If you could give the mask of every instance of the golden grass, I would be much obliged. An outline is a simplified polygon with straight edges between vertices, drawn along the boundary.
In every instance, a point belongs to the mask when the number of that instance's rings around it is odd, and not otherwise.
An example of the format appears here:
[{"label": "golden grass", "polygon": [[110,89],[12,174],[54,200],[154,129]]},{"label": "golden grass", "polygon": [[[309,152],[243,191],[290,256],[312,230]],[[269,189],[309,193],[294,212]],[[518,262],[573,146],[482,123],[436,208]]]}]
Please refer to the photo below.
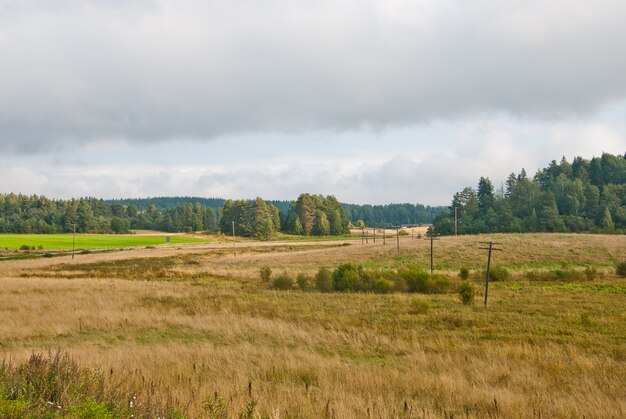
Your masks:
[{"label": "golden grass", "polygon": [[[232,417],[243,410],[252,393],[258,413],[284,417],[493,417],[624,417],[626,413],[626,294],[599,287],[544,287],[516,276],[512,282],[493,284],[489,309],[461,306],[457,295],[363,294],[329,294],[271,291],[258,277],[260,266],[270,266],[274,272],[314,272],[319,266],[333,267],[348,260],[372,266],[396,268],[416,261],[424,266],[429,259],[427,241],[406,239],[401,242],[402,256],[396,256],[395,241],[382,244],[324,245],[241,244],[234,257],[230,246],[211,246],[177,250],[148,250],[47,260],[3,262],[0,268],[0,357],[18,363],[35,351],[63,348],[82,365],[113,370],[113,378],[138,370],[183,407],[191,418],[208,415],[203,402],[221,399]],[[553,235],[494,235],[507,251],[494,255],[496,262],[518,271],[592,265],[605,274],[599,280],[582,283],[622,288],[626,282],[609,273],[614,261],[626,258],[625,236]],[[444,238],[436,243],[436,267],[453,275],[461,265],[481,270],[486,254],[476,244],[490,237]],[[142,281],[142,271],[150,281]]]}]

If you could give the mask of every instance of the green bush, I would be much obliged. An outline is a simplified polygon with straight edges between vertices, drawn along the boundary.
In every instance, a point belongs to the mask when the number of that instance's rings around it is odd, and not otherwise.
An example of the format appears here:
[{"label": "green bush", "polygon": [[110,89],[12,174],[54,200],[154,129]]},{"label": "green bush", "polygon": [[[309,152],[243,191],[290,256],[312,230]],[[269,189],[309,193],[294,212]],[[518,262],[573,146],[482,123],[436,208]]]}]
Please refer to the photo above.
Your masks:
[{"label": "green bush", "polygon": [[474,300],[475,289],[473,285],[468,281],[464,281],[459,287],[459,297],[461,301],[465,305],[471,305]]},{"label": "green bush", "polygon": [[280,290],[289,290],[293,289],[294,285],[294,281],[292,277],[284,271],[282,274],[276,277],[272,283],[272,288]]},{"label": "green bush", "polygon": [[325,292],[330,292],[333,290],[332,273],[329,269],[325,268],[320,268],[317,273],[315,279],[315,287],[318,291]]},{"label": "green bush", "polygon": [[426,282],[426,286],[425,293],[430,294],[440,294],[447,293],[450,288],[450,281],[447,277],[439,275],[431,275]]},{"label": "green bush", "polygon": [[383,293],[388,293],[392,291],[394,287],[394,283],[386,279],[382,278],[378,278],[374,280],[373,285],[373,291],[376,293],[385,294]]},{"label": "green bush", "polygon": [[466,280],[469,278],[470,270],[466,267],[461,267],[459,271],[459,276],[462,280]]},{"label": "green bush", "polygon": [[425,272],[417,269],[402,269],[397,275],[404,280],[407,286],[408,292],[419,293],[426,293],[426,284],[428,280],[429,275]]},{"label": "green bush", "polygon": [[304,291],[311,289],[312,281],[310,277],[310,276],[305,273],[299,273],[296,278],[296,282],[297,282],[299,288]]},{"label": "green bush", "polygon": [[492,281],[504,281],[510,279],[511,275],[509,271],[506,268],[498,266],[494,266],[490,268],[489,276],[489,280]]},{"label": "green bush", "polygon": [[616,267],[616,275],[618,275],[620,277],[626,277],[626,261],[621,261]]},{"label": "green bush", "polygon": [[271,268],[270,268],[266,266],[260,269],[260,277],[263,282],[269,282],[272,272]]},{"label": "green bush", "polygon": [[407,230],[401,229],[398,233],[399,236],[408,236],[409,234],[409,232]]},{"label": "green bush", "polygon": [[334,291],[353,291],[358,285],[360,281],[360,272],[362,269],[361,265],[356,265],[349,263],[342,264],[333,271],[332,278]]}]

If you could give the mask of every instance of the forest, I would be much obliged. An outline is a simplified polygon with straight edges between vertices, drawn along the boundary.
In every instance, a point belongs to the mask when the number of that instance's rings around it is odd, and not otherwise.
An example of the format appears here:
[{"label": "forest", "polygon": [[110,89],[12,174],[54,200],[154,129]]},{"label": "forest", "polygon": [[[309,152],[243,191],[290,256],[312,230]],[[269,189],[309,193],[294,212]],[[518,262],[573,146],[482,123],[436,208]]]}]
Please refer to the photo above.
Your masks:
[{"label": "forest", "polygon": [[273,237],[277,231],[303,235],[338,235],[348,233],[349,220],[342,206],[334,196],[301,194],[296,201],[290,203],[286,214],[275,205],[260,198],[253,200],[225,200],[222,207],[216,209],[199,203],[181,202],[177,205],[158,208],[155,201],[142,210],[133,204],[125,205],[118,201],[108,203],[102,199],[86,198],[63,200],[52,200],[45,197],[12,194],[0,194],[0,233],[52,234],[75,231],[79,233],[110,233],[121,234],[136,230],[157,230],[169,232],[221,231],[230,236],[234,222],[235,235],[267,240]]},{"label": "forest", "polygon": [[495,190],[490,178],[480,177],[477,189],[468,186],[454,195],[447,213],[440,214],[434,221],[435,232],[445,235],[455,234],[455,210],[456,214],[456,233],[461,234],[473,234],[491,232],[579,232],[626,233],[626,157],[605,153],[600,157],[593,157],[590,161],[578,156],[570,163],[563,157],[559,163],[554,160],[545,168],[540,170],[530,179],[523,168],[519,174],[511,173],[502,188]]}]

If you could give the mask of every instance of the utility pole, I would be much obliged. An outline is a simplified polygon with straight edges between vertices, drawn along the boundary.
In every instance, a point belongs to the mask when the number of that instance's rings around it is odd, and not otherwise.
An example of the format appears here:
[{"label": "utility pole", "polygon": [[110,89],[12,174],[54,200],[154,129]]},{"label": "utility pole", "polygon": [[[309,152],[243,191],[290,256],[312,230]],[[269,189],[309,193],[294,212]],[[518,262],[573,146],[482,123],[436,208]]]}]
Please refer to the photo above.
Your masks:
[{"label": "utility pole", "polygon": [[434,240],[439,240],[439,238],[436,238],[435,235],[433,227],[430,227],[427,231],[427,236],[430,236],[425,239],[430,241],[430,268],[431,276],[433,275],[434,271],[434,255],[433,257],[434,251],[433,253],[434,247]]},{"label": "utility pole", "polygon": [[362,244],[365,244],[365,227],[362,227]]},{"label": "utility pole", "polygon": [[376,227],[374,227],[373,230],[373,241],[375,245],[376,242]]},{"label": "utility pole", "polygon": [[497,243],[489,241],[490,242],[481,242],[479,243],[488,245],[488,247],[484,247],[478,248],[484,250],[488,250],[488,261],[487,265],[485,285],[484,303],[485,309],[488,304],[488,290],[489,280],[490,266],[492,251],[502,251],[502,249],[492,247],[495,245],[500,245],[503,243]]},{"label": "utility pole", "polygon": [[399,228],[396,229],[397,237],[397,254],[400,255],[400,247],[399,234],[399,230],[400,232]]},{"label": "utility pole", "polygon": [[383,231],[383,245],[386,245],[386,229],[384,226]]},{"label": "utility pole", "polygon": [[74,259],[75,255],[75,245],[76,229],[76,225],[74,224],[72,225],[73,229],[73,238],[72,255],[72,259]]}]

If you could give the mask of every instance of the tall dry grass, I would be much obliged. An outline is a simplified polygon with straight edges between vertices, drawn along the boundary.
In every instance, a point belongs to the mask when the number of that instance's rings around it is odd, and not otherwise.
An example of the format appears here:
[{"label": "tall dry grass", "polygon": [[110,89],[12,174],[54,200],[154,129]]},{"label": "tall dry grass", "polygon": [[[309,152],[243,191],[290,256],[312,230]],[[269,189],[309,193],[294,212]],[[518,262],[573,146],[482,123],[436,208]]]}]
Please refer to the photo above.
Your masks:
[{"label": "tall dry grass", "polygon": [[[171,260],[153,260],[148,250],[132,255],[148,259],[120,263],[111,255],[77,257],[73,265],[67,259],[48,266],[18,261],[0,279],[0,356],[15,364],[27,361],[33,352],[63,349],[82,367],[106,370],[113,379],[135,372],[154,384],[155,390],[185,411],[189,417],[201,417],[221,412],[233,417],[253,406],[256,413],[284,417],[439,417],[444,416],[495,417],[622,417],[626,415],[626,294],[619,292],[626,283],[608,273],[613,261],[624,257],[625,238],[608,236],[514,235],[494,238],[526,252],[540,254],[534,261],[509,251],[496,256],[498,262],[514,269],[547,269],[564,263],[575,268],[591,264],[607,272],[597,283],[614,286],[618,293],[608,288],[552,288],[535,286],[521,277],[490,289],[490,309],[463,306],[455,295],[363,294],[328,294],[272,291],[259,279],[259,267],[270,265],[275,272],[312,272],[320,266],[333,267],[342,262],[353,261],[379,267],[396,267],[426,258],[425,242],[405,238],[402,256],[395,256],[392,244],[284,248],[278,244],[261,253],[251,245],[239,248],[236,257],[226,248],[211,248],[157,255]],[[476,246],[477,237],[465,237],[438,241],[440,267],[453,273],[461,265],[480,270],[484,254]],[[148,265],[176,274],[175,280],[168,274],[149,274]],[[149,281],[141,280],[141,272],[146,271]]]}]

